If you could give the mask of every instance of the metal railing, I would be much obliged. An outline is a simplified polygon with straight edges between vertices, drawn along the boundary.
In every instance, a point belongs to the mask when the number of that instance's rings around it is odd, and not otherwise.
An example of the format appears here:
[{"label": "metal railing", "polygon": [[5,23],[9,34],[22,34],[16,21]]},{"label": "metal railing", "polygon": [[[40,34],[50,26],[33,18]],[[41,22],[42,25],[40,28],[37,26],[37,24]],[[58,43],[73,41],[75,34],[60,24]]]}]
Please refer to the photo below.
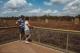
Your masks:
[{"label": "metal railing", "polygon": [[19,40],[19,32],[17,27],[15,26],[12,26],[8,27],[0,27],[0,44],[6,43],[9,42],[16,40]]},{"label": "metal railing", "polygon": [[[66,30],[58,29],[46,28],[38,27],[34,27],[31,31],[32,37],[31,35],[32,40],[36,41],[37,42],[42,43],[46,45],[49,45],[56,49],[61,50],[65,53],[72,53],[72,51],[75,53],[80,53],[80,31]],[[11,26],[13,27],[0,27],[0,44],[3,42],[11,40],[16,40],[14,39],[19,40],[19,32],[17,27],[15,26]]]},{"label": "metal railing", "polygon": [[80,53],[80,31],[66,30],[58,29],[46,28],[38,27],[34,27],[34,29],[32,31],[32,36],[33,40],[34,40],[41,43],[49,45],[55,47],[60,50],[64,51],[64,53]]}]

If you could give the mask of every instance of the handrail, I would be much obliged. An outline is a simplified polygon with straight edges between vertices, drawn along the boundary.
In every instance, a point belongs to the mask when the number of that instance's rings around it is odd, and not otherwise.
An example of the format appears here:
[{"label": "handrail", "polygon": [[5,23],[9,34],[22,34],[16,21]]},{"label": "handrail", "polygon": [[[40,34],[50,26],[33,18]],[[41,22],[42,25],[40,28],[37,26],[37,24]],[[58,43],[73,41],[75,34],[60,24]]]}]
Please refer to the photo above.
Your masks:
[{"label": "handrail", "polygon": [[80,32],[80,31],[75,30],[71,30],[59,29],[50,28],[40,27],[32,26],[35,28],[37,28],[47,30],[51,30],[58,31],[69,32]]},{"label": "handrail", "polygon": [[[51,30],[58,31],[69,32],[80,32],[80,31],[75,30],[71,30],[59,29],[50,28],[42,27],[33,26],[33,28],[37,28],[47,30]],[[19,26],[10,26],[8,27],[0,27],[0,29],[4,29],[11,28],[17,28]]]},{"label": "handrail", "polygon": [[17,28],[17,26],[10,26],[8,27],[0,27],[0,29],[4,29],[13,28]]}]

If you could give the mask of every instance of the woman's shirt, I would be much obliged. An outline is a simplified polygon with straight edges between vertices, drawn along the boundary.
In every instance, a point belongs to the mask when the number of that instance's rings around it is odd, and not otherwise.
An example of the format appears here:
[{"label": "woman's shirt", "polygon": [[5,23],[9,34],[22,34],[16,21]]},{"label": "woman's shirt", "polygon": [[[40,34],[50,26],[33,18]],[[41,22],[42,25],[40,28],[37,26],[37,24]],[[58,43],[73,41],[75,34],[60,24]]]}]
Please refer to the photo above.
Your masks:
[{"label": "woman's shirt", "polygon": [[25,30],[29,30],[29,25],[28,27],[29,23],[28,21],[25,21]]}]

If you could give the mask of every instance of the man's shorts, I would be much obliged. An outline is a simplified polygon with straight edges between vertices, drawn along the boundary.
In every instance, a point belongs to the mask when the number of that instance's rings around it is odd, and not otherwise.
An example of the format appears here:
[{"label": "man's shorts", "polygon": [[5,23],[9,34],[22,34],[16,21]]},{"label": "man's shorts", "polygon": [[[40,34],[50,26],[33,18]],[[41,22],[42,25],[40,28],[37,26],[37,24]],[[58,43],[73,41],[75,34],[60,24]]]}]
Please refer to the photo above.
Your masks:
[{"label": "man's shorts", "polygon": [[20,33],[25,33],[24,28],[19,28]]}]

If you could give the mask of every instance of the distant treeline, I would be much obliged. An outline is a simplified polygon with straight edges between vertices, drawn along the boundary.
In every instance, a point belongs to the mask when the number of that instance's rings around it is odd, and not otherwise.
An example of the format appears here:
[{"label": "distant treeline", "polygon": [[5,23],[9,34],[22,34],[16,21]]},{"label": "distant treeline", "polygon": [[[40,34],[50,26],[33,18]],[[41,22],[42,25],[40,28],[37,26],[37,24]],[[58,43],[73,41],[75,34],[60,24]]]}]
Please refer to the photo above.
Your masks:
[{"label": "distant treeline", "polygon": [[80,15],[74,17],[72,16],[48,16],[44,15],[46,16],[34,16],[29,18],[32,20],[36,20],[41,19],[45,20],[45,19],[58,20],[63,21],[61,20],[71,21],[76,19],[77,17],[80,21]]},{"label": "distant treeline", "polygon": [[[25,16],[23,17],[28,18],[32,20],[36,20],[40,19],[44,20],[47,19],[60,20],[62,21],[63,20],[71,21],[76,19],[77,17],[80,21],[80,15],[74,17],[72,16],[51,16],[47,15],[49,16],[45,15],[43,16]],[[0,17],[0,19],[18,19],[18,17],[17,17],[11,16],[13,17]]]}]

